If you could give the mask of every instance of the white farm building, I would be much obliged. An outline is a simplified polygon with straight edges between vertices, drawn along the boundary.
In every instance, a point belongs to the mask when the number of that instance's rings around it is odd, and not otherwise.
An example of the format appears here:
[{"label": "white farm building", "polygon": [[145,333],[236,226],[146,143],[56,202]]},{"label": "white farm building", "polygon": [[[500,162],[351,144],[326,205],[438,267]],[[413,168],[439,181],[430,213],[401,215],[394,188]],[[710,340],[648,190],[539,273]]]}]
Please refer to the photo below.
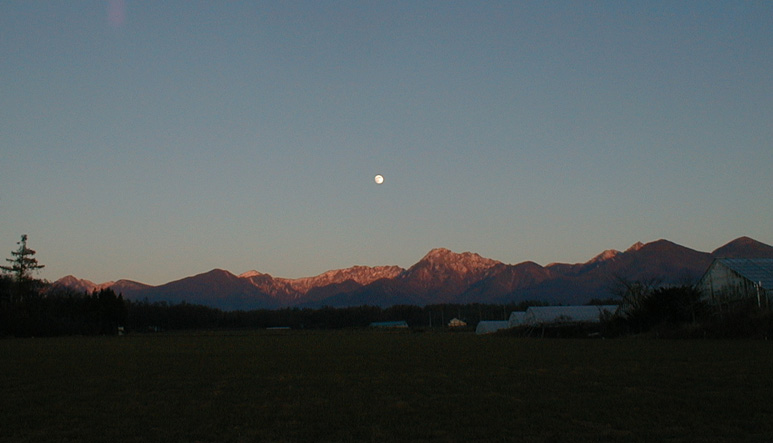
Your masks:
[{"label": "white farm building", "polygon": [[719,258],[714,260],[698,283],[698,288],[702,293],[702,297],[707,301],[715,305],[725,305],[748,300],[752,300],[760,306],[770,306],[769,297],[773,288],[773,259],[769,258],[746,259],[742,258]]},{"label": "white farm building", "polygon": [[448,324],[448,327],[453,328],[457,328],[466,327],[467,323],[466,322],[462,320],[457,318],[453,318]]}]

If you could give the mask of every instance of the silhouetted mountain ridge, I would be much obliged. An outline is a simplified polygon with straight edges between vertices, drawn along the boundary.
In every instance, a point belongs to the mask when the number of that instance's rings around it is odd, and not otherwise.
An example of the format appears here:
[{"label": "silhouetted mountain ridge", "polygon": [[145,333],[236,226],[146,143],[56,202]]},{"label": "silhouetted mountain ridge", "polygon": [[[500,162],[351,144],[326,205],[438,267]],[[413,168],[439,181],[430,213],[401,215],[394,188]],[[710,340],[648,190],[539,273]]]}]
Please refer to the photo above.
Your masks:
[{"label": "silhouetted mountain ridge", "polygon": [[58,280],[54,284],[88,292],[109,286],[129,299],[138,300],[196,303],[228,310],[269,309],[292,306],[304,307],[413,304],[420,305],[443,303],[499,303],[540,300],[556,303],[583,303],[593,298],[607,298],[611,296],[610,288],[619,280],[657,280],[664,284],[688,284],[697,281],[715,257],[773,257],[773,247],[747,237],[740,237],[710,253],[697,251],[663,239],[644,244],[636,243],[624,251],[606,250],[584,263],[568,264],[554,263],[544,266],[529,261],[513,265],[486,258],[471,252],[458,253],[442,248],[433,249],[407,270],[396,266],[360,266],[328,271],[317,276],[295,279],[276,278],[254,270],[237,276],[225,270],[217,269],[157,286],[150,286],[127,280],[97,284],[70,276]]},{"label": "silhouetted mountain ridge", "polygon": [[773,257],[773,246],[762,243],[748,237],[740,237],[719,248],[712,252],[712,256],[719,258],[768,258]]}]

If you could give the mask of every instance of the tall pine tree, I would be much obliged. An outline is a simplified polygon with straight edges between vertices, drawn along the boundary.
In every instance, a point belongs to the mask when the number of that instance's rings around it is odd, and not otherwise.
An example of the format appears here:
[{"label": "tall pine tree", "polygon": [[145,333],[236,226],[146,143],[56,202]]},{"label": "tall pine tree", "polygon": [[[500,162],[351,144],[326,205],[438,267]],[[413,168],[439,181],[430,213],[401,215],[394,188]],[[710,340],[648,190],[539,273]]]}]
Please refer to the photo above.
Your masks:
[{"label": "tall pine tree", "polygon": [[21,241],[16,243],[20,246],[16,251],[12,251],[13,258],[5,260],[11,264],[8,266],[0,266],[3,271],[13,274],[16,286],[16,294],[19,299],[32,294],[35,290],[35,281],[32,276],[32,272],[41,269],[44,265],[39,264],[35,257],[36,251],[27,247],[27,234],[21,235]]},{"label": "tall pine tree", "polygon": [[5,260],[12,264],[9,266],[0,266],[0,268],[7,272],[14,274],[17,282],[22,282],[32,280],[31,272],[36,271],[44,267],[44,265],[40,265],[35,257],[36,251],[28,248],[27,245],[27,235],[25,234],[21,236],[21,241],[16,243],[20,245],[17,251],[11,251],[14,258]]}]

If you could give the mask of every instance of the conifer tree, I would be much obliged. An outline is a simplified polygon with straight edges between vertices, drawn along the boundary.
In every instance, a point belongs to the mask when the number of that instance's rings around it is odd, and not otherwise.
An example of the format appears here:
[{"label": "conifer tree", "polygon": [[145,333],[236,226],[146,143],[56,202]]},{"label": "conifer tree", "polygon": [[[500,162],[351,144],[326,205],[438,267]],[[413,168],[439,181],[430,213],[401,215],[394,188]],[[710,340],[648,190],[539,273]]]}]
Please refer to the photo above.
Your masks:
[{"label": "conifer tree", "polygon": [[44,267],[44,265],[40,265],[34,256],[37,251],[27,248],[27,234],[21,235],[21,241],[16,243],[20,246],[17,251],[11,251],[14,258],[6,259],[10,264],[10,266],[0,266],[3,271],[13,274],[17,283],[23,283],[32,281],[32,277],[31,273]]}]

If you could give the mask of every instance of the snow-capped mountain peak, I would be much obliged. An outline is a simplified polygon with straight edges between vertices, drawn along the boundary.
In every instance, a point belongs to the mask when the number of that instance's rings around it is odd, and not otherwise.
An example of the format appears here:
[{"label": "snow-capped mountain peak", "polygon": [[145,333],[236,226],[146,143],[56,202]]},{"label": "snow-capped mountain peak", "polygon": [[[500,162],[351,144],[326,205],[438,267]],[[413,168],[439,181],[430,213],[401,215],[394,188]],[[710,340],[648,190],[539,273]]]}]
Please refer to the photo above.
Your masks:
[{"label": "snow-capped mountain peak", "polygon": [[241,278],[248,278],[261,276],[266,274],[261,273],[255,270],[250,270],[239,275],[238,277]]},{"label": "snow-capped mountain peak", "polygon": [[594,263],[606,261],[615,258],[621,252],[614,249],[610,249],[604,251],[591,259],[588,263]]},{"label": "snow-capped mountain peak", "polygon": [[432,250],[419,261],[416,265],[424,264],[433,267],[444,267],[459,271],[472,272],[485,270],[502,263],[499,261],[483,257],[476,253],[469,252],[457,253],[444,248],[437,248]]},{"label": "snow-capped mountain peak", "polygon": [[624,251],[627,252],[634,252],[639,250],[644,246],[646,246],[641,242],[637,242]]}]

